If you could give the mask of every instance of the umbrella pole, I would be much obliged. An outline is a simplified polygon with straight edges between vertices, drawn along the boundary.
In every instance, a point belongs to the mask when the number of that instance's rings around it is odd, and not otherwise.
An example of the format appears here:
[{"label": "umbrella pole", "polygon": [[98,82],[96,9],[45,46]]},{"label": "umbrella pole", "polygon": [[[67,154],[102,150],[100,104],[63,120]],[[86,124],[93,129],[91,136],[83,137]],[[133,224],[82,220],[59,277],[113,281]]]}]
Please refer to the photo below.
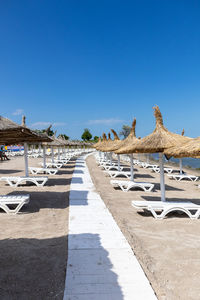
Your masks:
[{"label": "umbrella pole", "polygon": [[110,152],[110,163],[112,166],[112,152]]},{"label": "umbrella pole", "polygon": [[29,177],[28,164],[28,147],[27,143],[24,143],[24,153],[25,167],[25,176],[28,177]]},{"label": "umbrella pole", "polygon": [[133,181],[134,181],[134,171],[133,158],[133,154],[130,154],[130,161],[131,165],[130,166],[131,172],[131,176],[130,180]]},{"label": "umbrella pole", "polygon": [[41,144],[39,144],[39,149],[38,153],[40,156],[41,152]]},{"label": "umbrella pole", "polygon": [[43,146],[43,167],[46,168],[46,146]]},{"label": "umbrella pole", "polygon": [[118,171],[120,171],[120,156],[121,155],[117,154],[118,162]]},{"label": "umbrella pole", "polygon": [[52,161],[52,163],[54,163],[54,150],[52,145],[51,149]]},{"label": "umbrella pole", "polygon": [[183,174],[182,163],[182,159],[180,157],[179,162],[180,174],[182,175]]},{"label": "umbrella pole", "polygon": [[161,197],[161,201],[165,202],[166,201],[165,194],[165,187],[164,174],[164,170],[163,157],[163,153],[159,153],[159,157],[160,169],[160,183]]},{"label": "umbrella pole", "polygon": [[58,160],[60,160],[60,147],[58,147]]}]

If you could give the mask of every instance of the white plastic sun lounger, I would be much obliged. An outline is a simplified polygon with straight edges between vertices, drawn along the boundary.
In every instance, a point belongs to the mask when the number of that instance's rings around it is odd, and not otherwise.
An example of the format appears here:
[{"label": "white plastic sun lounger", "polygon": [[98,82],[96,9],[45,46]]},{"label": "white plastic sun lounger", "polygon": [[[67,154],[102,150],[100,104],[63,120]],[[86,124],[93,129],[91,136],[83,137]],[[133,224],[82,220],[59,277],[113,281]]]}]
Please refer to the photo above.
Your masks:
[{"label": "white plastic sun lounger", "polygon": [[180,211],[185,213],[192,219],[198,219],[200,214],[200,205],[195,204],[191,202],[182,202],[168,201],[164,202],[160,201],[132,201],[132,206],[138,209],[141,209],[150,211],[155,218],[158,219],[162,219],[169,213],[175,211]]},{"label": "white plastic sun lounger", "polygon": [[131,176],[131,172],[129,171],[103,171],[111,177],[111,178],[115,178],[119,176],[125,176],[126,178],[130,178]]},{"label": "white plastic sun lounger", "polygon": [[[17,214],[23,206],[24,205],[28,203],[30,198],[30,195],[26,194],[28,195],[10,195],[0,196],[0,208],[4,210],[7,214]],[[14,208],[13,208],[14,205],[16,207]],[[11,206],[13,207],[11,208],[10,206]]]},{"label": "white plastic sun lounger", "polygon": [[15,176],[17,177],[2,177],[1,176],[0,181],[6,181],[9,185],[13,187],[17,187],[19,185],[23,183],[30,182],[31,182],[37,186],[39,187],[44,186],[48,179],[48,177],[38,176],[39,177],[35,177],[27,176],[29,177],[23,176],[19,177]]},{"label": "white plastic sun lounger", "polygon": [[140,188],[144,191],[146,192],[150,192],[153,189],[154,185],[155,184],[144,182],[135,182],[131,181],[117,180],[111,180],[110,183],[114,186],[120,187],[122,190],[122,191],[126,192],[130,190],[132,188]]},{"label": "white plastic sun lounger", "polygon": [[156,164],[150,164],[145,162],[141,162],[140,165],[144,168],[155,168],[160,167]]},{"label": "white plastic sun lounger", "polygon": [[[104,166],[104,169],[107,171],[114,170],[118,170],[118,166],[116,165],[113,165],[109,166]],[[123,169],[124,168],[120,166],[119,170],[120,169],[121,172]]]},{"label": "white plastic sun lounger", "polygon": [[[46,164],[46,168],[55,168],[59,169],[64,165],[61,163],[57,163],[47,162]],[[39,163],[39,165],[43,166],[43,163]]]},{"label": "white plastic sun lounger", "polygon": [[46,173],[50,175],[55,175],[58,171],[58,169],[54,168],[44,168],[40,167],[42,168],[34,167],[29,167],[30,172],[33,174]]},{"label": "white plastic sun lounger", "polygon": [[[171,174],[173,171],[173,169],[171,168],[164,167],[164,172],[169,173],[167,174]],[[160,173],[160,168],[158,167],[153,167],[150,169],[156,173]]]},{"label": "white plastic sun lounger", "polygon": [[68,163],[70,159],[55,159],[55,161],[54,159],[55,163],[59,163],[66,164]]},{"label": "white plastic sun lounger", "polygon": [[167,174],[168,177],[172,179],[176,179],[174,180],[179,181],[186,179],[188,179],[192,181],[196,181],[198,180],[198,176],[193,175],[189,174],[188,174],[184,173],[186,174]]}]

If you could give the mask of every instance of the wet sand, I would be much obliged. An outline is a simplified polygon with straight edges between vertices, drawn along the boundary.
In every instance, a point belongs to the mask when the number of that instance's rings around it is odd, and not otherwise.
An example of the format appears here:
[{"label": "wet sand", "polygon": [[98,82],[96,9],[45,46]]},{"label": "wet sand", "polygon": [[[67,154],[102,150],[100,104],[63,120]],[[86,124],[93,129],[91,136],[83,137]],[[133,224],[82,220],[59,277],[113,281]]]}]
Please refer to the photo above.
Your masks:
[{"label": "wet sand", "polygon": [[[177,300],[177,299],[186,300],[192,299],[197,300],[200,294],[200,287],[199,283],[200,279],[200,234],[200,220],[190,220],[187,216],[176,213],[171,213],[168,218],[161,220],[157,220],[152,217],[151,213],[145,212],[139,212],[131,206],[131,200],[160,200],[160,195],[159,184],[160,176],[149,170],[138,167],[135,167],[135,181],[143,181],[155,183],[155,188],[153,192],[146,193],[140,190],[136,191],[123,192],[119,189],[114,189],[110,183],[110,177],[106,177],[104,172],[97,166],[94,156],[87,157],[87,164],[93,181],[97,190],[106,204],[123,233],[126,237],[150,281],[158,299]],[[171,180],[165,175],[166,191],[166,195],[167,199],[175,200],[180,199],[188,200],[200,204],[200,190],[197,186],[199,182],[184,181],[178,182]],[[190,173],[194,173],[198,175],[199,172],[189,170]]]},{"label": "wet sand", "polygon": [[[4,212],[0,212],[0,225],[1,229],[0,238],[0,299],[9,300],[26,300],[63,299],[67,259],[68,210],[68,200],[70,184],[75,162],[73,158],[65,167],[60,169],[58,173],[54,176],[49,176],[47,184],[43,187],[38,187],[34,185],[13,188],[5,184],[5,182],[0,182],[0,187],[1,195],[14,194],[25,194],[29,193],[31,198],[29,204],[23,207],[20,214],[14,215],[8,215]],[[11,161],[0,162],[0,176],[24,175],[24,160],[22,156],[21,158],[11,158]],[[29,159],[29,166],[38,166],[39,159]]]}]

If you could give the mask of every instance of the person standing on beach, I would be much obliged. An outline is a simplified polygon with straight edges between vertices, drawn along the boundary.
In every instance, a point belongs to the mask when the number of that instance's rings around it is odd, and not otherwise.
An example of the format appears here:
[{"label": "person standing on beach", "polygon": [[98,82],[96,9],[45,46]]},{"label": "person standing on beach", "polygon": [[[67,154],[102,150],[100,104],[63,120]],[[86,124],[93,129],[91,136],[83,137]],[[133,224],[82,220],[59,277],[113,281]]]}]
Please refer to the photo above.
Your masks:
[{"label": "person standing on beach", "polygon": [[0,155],[1,161],[5,160],[9,160],[10,159],[6,156],[3,146],[1,146],[0,151]]}]

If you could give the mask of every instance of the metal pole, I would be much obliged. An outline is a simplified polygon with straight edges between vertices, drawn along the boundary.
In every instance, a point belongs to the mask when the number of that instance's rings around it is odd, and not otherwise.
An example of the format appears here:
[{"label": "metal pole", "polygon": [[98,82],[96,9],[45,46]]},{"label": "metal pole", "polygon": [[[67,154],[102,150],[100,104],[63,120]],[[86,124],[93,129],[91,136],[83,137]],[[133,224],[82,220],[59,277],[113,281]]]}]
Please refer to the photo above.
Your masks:
[{"label": "metal pole", "polygon": [[165,194],[165,187],[164,174],[164,170],[163,157],[163,153],[159,153],[159,157],[160,169],[160,183],[161,197],[161,201],[165,202],[166,201]]},{"label": "metal pole", "polygon": [[112,166],[112,152],[110,152],[110,163]]},{"label": "metal pole", "polygon": [[46,146],[43,146],[43,167],[46,168]]},{"label": "metal pole", "polygon": [[60,147],[58,147],[58,160],[60,160]]},{"label": "metal pole", "polygon": [[120,156],[121,155],[117,154],[118,162],[118,171],[120,171]]},{"label": "metal pole", "polygon": [[134,181],[134,171],[133,158],[133,154],[130,154],[130,161],[131,165],[130,166],[131,172],[131,176],[130,180],[133,181]]},{"label": "metal pole", "polygon": [[41,144],[39,144],[39,149],[38,154],[41,154]]},{"label": "metal pole", "polygon": [[24,143],[24,153],[25,167],[25,176],[28,177],[29,177],[28,164],[28,147],[27,143]]},{"label": "metal pole", "polygon": [[182,163],[182,159],[180,157],[179,162],[180,172],[181,176],[183,174]]},{"label": "metal pole", "polygon": [[51,149],[52,163],[54,163],[54,149],[52,145]]}]

